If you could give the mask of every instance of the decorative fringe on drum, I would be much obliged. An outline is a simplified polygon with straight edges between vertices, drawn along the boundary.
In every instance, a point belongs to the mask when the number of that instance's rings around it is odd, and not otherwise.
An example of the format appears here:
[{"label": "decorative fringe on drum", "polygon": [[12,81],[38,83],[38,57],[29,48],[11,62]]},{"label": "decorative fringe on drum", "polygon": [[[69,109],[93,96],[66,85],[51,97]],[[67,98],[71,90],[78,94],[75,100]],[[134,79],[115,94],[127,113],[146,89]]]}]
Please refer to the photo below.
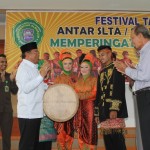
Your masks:
[{"label": "decorative fringe on drum", "polygon": [[100,129],[100,134],[102,135],[115,134],[122,133],[123,134],[127,134],[127,130],[126,129],[118,128],[116,129]]}]

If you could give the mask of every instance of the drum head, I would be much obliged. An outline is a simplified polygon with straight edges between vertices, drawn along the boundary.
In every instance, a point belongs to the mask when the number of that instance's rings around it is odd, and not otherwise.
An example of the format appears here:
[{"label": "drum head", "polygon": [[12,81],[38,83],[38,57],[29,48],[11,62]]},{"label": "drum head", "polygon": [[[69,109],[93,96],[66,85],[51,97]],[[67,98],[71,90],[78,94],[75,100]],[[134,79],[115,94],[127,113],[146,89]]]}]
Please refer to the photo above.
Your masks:
[{"label": "drum head", "polygon": [[64,122],[70,119],[74,116],[77,111],[79,104],[79,99],[76,93],[72,87],[68,85],[64,84],[58,84],[54,85],[51,85],[47,90],[44,95],[44,111],[47,116],[54,121],[59,122]]}]

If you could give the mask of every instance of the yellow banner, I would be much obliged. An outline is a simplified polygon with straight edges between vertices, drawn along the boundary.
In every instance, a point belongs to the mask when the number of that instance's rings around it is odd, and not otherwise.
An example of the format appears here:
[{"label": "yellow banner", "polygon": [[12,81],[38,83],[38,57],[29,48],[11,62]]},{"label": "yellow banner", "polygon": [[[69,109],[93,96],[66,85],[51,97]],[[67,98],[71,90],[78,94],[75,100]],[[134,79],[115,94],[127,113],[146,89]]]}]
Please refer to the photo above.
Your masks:
[{"label": "yellow banner", "polygon": [[7,12],[6,19],[6,33],[5,52],[7,56],[8,62],[8,71],[11,71],[14,65],[21,59],[20,57],[21,55],[20,46],[26,43],[33,41],[37,41],[41,59],[44,52],[48,52],[50,55],[50,59],[53,59],[53,54],[55,51],[59,51],[63,49],[69,49],[75,59],[76,55],[76,50],[81,49],[85,54],[91,50],[97,50],[97,47],[101,45],[110,45],[113,50],[117,52],[117,56],[119,59],[123,59],[122,51],[128,51],[130,59],[135,63],[137,62],[137,58],[133,47],[130,38],[131,28],[138,24],[143,24],[149,27],[150,23],[150,14],[144,13],[136,13],[102,12],[91,12],[93,11],[85,12],[79,12]]}]

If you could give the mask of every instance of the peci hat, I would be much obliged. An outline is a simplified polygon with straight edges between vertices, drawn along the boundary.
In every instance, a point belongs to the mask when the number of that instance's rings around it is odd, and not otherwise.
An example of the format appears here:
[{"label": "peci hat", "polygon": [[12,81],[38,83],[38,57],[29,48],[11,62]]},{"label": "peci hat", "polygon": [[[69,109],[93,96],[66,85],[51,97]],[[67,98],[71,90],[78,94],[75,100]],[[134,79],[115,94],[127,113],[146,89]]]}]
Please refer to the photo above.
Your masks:
[{"label": "peci hat", "polygon": [[24,53],[33,49],[37,49],[37,43],[35,42],[32,42],[28,43],[24,45],[23,44],[20,48],[22,52],[23,53]]}]

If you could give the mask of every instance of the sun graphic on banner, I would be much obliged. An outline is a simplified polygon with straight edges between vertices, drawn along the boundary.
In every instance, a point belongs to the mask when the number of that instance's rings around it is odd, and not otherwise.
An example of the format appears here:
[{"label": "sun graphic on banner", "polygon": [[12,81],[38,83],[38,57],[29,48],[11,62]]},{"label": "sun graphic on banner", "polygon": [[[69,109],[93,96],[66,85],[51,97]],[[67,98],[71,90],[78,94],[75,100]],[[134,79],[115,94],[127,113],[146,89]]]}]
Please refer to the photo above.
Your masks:
[{"label": "sun graphic on banner", "polygon": [[[120,25],[110,24],[112,25],[107,24],[103,24],[100,22],[96,23],[96,17],[100,17],[103,16],[108,19],[115,17],[115,16],[120,17],[127,19],[128,15],[132,18],[138,18],[139,23],[143,21],[141,18],[145,16],[145,14],[135,13],[129,13],[107,12],[95,12],[97,11],[81,12],[64,12],[66,11],[60,12],[29,12],[9,11],[6,15],[6,33],[5,52],[7,56],[8,62],[8,66],[7,71],[10,72],[17,63],[17,62],[21,60],[21,52],[19,47],[26,42],[35,41],[38,43],[38,47],[40,54],[40,58],[42,58],[44,52],[48,52],[50,55],[50,59],[54,59],[54,52],[59,51],[63,49],[68,49],[72,54],[73,58],[76,58],[76,49],[81,49],[84,53],[88,53],[91,49],[97,51],[97,47],[100,45],[111,45],[113,50],[117,52],[119,60],[123,57],[122,54],[123,51],[128,51],[131,60],[136,63],[138,59],[137,58],[134,49],[131,44],[130,35],[131,29],[133,25]],[[147,14],[148,17],[150,14]]]}]

